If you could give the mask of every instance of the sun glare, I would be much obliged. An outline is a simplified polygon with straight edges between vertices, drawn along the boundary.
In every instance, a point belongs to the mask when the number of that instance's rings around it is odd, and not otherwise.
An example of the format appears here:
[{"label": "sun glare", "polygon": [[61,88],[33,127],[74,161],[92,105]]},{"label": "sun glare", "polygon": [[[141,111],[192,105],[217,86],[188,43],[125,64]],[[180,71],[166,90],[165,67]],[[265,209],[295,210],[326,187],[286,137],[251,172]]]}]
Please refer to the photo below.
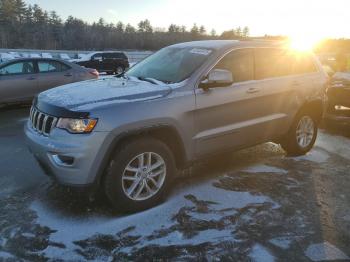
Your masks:
[{"label": "sun glare", "polygon": [[301,51],[303,52],[312,51],[316,45],[321,39],[321,37],[317,38],[317,37],[296,36],[294,36],[289,38],[289,42],[290,48],[296,51]]}]

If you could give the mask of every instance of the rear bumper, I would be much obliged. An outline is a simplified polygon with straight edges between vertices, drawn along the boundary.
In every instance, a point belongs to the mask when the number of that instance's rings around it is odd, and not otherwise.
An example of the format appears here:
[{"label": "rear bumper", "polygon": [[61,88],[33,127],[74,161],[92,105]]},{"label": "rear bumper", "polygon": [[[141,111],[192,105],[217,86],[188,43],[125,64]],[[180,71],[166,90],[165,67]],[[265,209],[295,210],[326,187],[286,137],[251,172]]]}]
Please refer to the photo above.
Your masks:
[{"label": "rear bumper", "polygon": [[107,132],[94,132],[90,134],[82,135],[73,135],[63,130],[54,129],[49,137],[44,136],[33,130],[28,122],[25,128],[26,141],[30,150],[46,174],[50,176],[61,184],[74,187],[93,187],[97,179],[96,179],[101,167],[102,158],[104,155],[103,148],[104,142],[108,134]]}]

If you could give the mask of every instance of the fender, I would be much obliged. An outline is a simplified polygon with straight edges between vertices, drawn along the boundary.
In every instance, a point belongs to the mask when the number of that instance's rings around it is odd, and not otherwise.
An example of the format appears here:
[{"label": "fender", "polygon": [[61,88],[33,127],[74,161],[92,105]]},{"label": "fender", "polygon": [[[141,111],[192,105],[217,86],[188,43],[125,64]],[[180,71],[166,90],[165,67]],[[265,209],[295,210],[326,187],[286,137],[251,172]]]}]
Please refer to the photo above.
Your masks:
[{"label": "fender", "polygon": [[[178,152],[174,152],[173,151],[176,162],[176,165],[181,168],[186,165],[189,161],[186,156],[184,143],[176,128],[170,125],[164,124],[154,125],[126,131],[118,135],[113,137],[111,144],[110,142],[101,162],[94,182],[95,186],[99,187],[103,179],[103,177],[110,161],[112,155],[119,146],[128,139],[130,139],[133,137],[144,135],[149,135],[157,137],[165,131],[169,132],[170,131],[172,135],[176,135],[172,141],[163,141],[166,139],[160,139],[168,145],[172,151],[176,148]],[[171,144],[175,145],[175,148]]]}]

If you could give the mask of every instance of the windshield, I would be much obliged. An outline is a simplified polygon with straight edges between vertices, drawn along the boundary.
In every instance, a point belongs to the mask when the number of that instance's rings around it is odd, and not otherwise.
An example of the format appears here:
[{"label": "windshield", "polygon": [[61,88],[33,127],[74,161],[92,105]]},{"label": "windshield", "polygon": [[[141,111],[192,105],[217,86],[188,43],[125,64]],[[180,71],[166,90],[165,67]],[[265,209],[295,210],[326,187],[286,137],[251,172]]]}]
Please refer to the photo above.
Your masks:
[{"label": "windshield", "polygon": [[208,58],[212,53],[211,49],[196,48],[192,47],[184,48],[169,47],[163,49],[142,61],[129,70],[126,75],[130,77],[135,77],[141,79],[145,79],[149,78],[168,83],[178,83],[190,77]]}]

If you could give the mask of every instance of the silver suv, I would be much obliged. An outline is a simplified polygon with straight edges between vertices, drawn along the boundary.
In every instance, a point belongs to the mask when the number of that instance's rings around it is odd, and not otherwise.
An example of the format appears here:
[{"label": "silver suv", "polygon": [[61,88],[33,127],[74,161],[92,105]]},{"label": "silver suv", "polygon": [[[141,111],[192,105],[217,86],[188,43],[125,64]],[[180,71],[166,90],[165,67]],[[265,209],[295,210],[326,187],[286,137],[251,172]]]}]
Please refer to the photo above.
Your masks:
[{"label": "silver suv", "polygon": [[263,41],[202,41],[174,45],[163,49],[141,62],[122,75],[67,85],[41,93],[34,101],[25,130],[31,150],[43,168],[61,183],[72,186],[84,187],[93,185],[103,189],[113,206],[126,211],[136,211],[150,208],[161,201],[179,170],[194,162],[214,153],[245,148],[269,141],[279,142],[289,155],[303,155],[312,148],[317,136],[317,128],[322,115],[324,93],[328,79],[317,59],[312,54],[292,52],[282,44]]}]

